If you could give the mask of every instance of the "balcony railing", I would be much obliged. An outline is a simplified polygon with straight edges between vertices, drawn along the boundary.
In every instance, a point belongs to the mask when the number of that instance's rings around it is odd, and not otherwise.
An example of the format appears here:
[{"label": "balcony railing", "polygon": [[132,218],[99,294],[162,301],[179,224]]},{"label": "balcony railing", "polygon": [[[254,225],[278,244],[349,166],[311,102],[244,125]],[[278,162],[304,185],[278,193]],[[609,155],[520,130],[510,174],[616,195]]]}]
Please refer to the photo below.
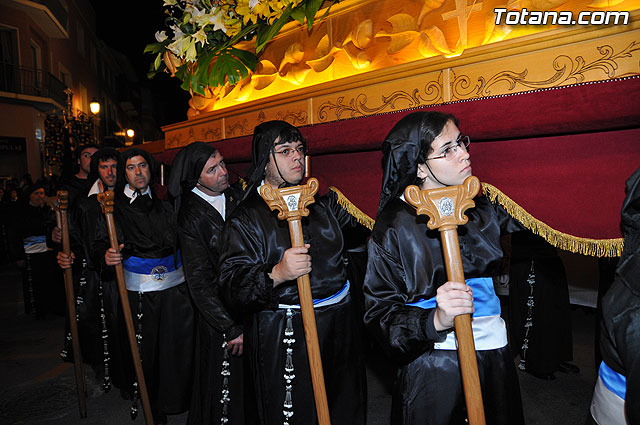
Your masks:
[{"label": "balcony railing", "polygon": [[0,62],[0,91],[33,96],[49,98],[64,106],[66,103],[65,85],[51,74],[43,71]]}]

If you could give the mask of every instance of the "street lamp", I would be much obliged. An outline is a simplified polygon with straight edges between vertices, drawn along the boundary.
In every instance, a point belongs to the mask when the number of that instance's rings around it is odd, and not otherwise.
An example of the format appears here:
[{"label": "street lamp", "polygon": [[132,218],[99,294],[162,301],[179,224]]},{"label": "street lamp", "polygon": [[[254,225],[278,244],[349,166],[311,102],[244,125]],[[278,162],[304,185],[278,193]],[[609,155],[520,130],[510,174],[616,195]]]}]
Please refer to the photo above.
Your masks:
[{"label": "street lamp", "polygon": [[100,104],[96,98],[94,97],[90,104],[90,110],[93,115],[97,115],[99,114],[101,105]]},{"label": "street lamp", "polygon": [[94,97],[90,104],[90,110],[93,115],[94,123],[94,137],[95,143],[100,144],[99,137],[99,133],[100,119],[99,115],[101,106],[97,99]]},{"label": "street lamp", "polygon": [[133,138],[135,134],[134,130],[132,129],[127,129],[125,132],[127,137],[126,146],[130,146],[133,145]]}]

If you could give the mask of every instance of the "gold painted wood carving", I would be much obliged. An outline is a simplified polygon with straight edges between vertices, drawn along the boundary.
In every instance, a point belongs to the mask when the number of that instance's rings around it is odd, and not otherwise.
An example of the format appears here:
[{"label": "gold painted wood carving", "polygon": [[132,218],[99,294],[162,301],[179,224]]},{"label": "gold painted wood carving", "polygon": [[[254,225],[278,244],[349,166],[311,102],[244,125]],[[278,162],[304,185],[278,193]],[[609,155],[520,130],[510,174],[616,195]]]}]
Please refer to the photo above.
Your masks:
[{"label": "gold painted wood carving", "polygon": [[476,83],[472,87],[471,80],[468,75],[455,76],[452,80],[452,100],[457,100],[487,97],[493,95],[492,88],[501,84],[506,86],[508,91],[522,91],[522,87],[529,89],[538,89],[555,87],[584,82],[588,73],[600,73],[597,79],[610,79],[636,75],[640,75],[640,72],[625,72],[618,76],[620,60],[640,56],[640,41],[633,41],[617,53],[611,45],[603,45],[596,48],[601,57],[587,62],[583,56],[579,55],[572,58],[566,55],[556,56],[551,63],[553,74],[542,80],[526,79],[530,71],[526,68],[519,72],[510,71],[508,70],[499,72],[488,78],[478,77]]}]

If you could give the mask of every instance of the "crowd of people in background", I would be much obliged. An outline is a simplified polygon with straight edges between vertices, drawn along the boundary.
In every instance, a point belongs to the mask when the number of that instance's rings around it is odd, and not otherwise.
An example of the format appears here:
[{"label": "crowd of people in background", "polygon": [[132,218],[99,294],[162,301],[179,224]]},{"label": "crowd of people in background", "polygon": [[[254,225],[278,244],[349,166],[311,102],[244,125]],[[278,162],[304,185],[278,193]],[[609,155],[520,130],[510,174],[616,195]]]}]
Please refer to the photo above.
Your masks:
[{"label": "crowd of people in background", "polygon": [[[375,346],[395,361],[398,372],[393,395],[392,424],[465,423],[466,416],[453,328],[456,315],[474,314],[474,330],[486,335],[475,342],[487,418],[492,425],[524,423],[513,351],[521,356],[519,368],[547,381],[557,372],[580,373],[571,361],[571,343],[566,276],[555,249],[528,233],[499,206],[479,197],[460,234],[466,282],[448,282],[438,237],[403,199],[404,188],[414,183],[424,190],[460,184],[472,174],[468,138],[461,135],[456,117],[435,112],[410,113],[391,130],[383,145],[383,182],[376,225],[371,233],[338,204],[335,193],[317,197],[304,224],[305,247],[290,247],[287,223],[277,219],[258,195],[264,184],[279,189],[303,182],[307,143],[298,129],[283,121],[269,121],[256,127],[253,138],[253,161],[244,185],[230,181],[222,153],[202,142],[191,143],[176,155],[166,187],[159,185],[159,165],[148,152],[135,148],[123,152],[85,144],[77,150],[76,171],[62,179],[54,175],[34,182],[29,175],[5,181],[0,190],[1,258],[16,262],[22,271],[25,313],[40,319],[65,312],[62,270],[72,267],[82,356],[106,391],[115,386],[131,404],[132,417],[139,413],[140,388],[134,369],[114,267],[122,265],[138,349],[155,423],[166,423],[168,415],[189,411],[188,424],[312,424],[317,421],[296,283],[297,277],[310,274],[331,422],[344,425],[366,424],[365,353]],[[513,238],[512,288],[511,348],[492,280],[502,260],[501,235],[521,231]],[[61,189],[69,193],[71,255],[61,252],[61,229],[46,199]],[[117,248],[110,245],[110,232],[96,197],[107,190],[114,190]],[[73,361],[68,322],[61,351],[64,360]],[[349,261],[348,247],[364,252],[368,244],[368,261]],[[618,363],[613,365],[619,375],[625,371]],[[621,414],[600,411],[600,416]]]}]

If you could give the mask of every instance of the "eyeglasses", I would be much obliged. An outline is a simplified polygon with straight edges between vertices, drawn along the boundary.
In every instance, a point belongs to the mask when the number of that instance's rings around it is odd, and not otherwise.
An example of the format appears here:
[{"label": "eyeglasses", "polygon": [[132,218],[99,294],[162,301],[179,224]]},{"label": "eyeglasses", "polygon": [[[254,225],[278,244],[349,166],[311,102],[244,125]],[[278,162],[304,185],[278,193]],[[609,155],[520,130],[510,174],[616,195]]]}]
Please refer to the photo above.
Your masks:
[{"label": "eyeglasses", "polygon": [[274,150],[272,151],[276,154],[282,155],[285,157],[290,157],[296,152],[304,156],[308,153],[308,149],[306,146],[301,144],[295,148],[285,148],[279,151]]},{"label": "eyeglasses", "polygon": [[442,150],[441,154],[439,156],[426,158],[429,160],[445,158],[447,160],[451,160],[455,157],[458,152],[458,149],[462,149],[466,153],[470,144],[470,140],[469,136],[464,136],[457,138],[456,142]]}]

